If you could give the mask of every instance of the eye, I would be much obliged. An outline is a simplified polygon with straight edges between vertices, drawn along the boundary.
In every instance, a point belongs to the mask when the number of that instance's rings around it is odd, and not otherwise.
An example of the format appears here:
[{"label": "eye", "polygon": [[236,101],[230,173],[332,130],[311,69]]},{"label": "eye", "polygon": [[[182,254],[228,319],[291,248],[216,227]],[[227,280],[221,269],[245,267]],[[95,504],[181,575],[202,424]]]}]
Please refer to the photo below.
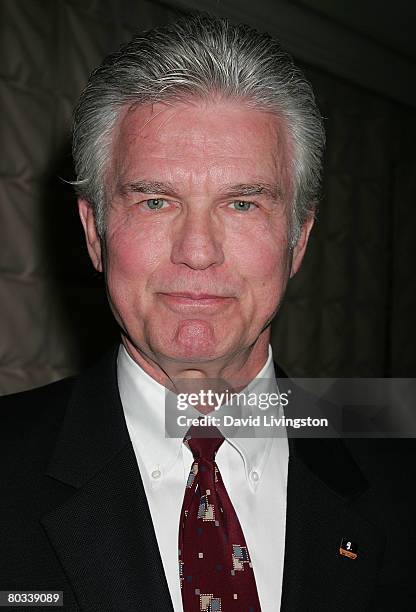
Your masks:
[{"label": "eye", "polygon": [[153,210],[160,210],[166,206],[164,205],[168,205],[168,203],[165,199],[157,198],[152,198],[145,201],[144,200],[144,204],[148,209]]},{"label": "eye", "polygon": [[230,206],[233,206],[236,211],[242,212],[246,212],[252,209],[255,205],[254,203],[247,201],[242,201],[238,200],[231,203]]}]

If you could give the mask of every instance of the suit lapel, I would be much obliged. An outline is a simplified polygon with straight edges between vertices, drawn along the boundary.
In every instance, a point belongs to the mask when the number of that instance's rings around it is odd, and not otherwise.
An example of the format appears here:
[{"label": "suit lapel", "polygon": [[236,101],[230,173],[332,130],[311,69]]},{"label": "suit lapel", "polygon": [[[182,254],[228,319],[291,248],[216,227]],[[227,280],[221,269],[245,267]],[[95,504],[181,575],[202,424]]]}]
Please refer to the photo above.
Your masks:
[{"label": "suit lapel", "polygon": [[[274,363],[279,391],[296,388],[296,395],[292,397],[290,416],[328,416],[330,425],[335,423],[329,434],[327,428],[321,431],[322,438],[289,437],[289,455],[284,572],[283,578],[281,612],[298,612],[302,610],[318,610],[322,612],[345,611],[365,612],[369,607],[385,543],[385,537],[368,521],[354,510],[354,502],[364,496],[370,486],[342,440],[336,436],[340,423],[338,406],[331,405],[311,396],[299,387]],[[339,551],[343,537],[358,545],[358,557],[354,559],[342,556]]]},{"label": "suit lapel", "polygon": [[84,611],[102,610],[126,612],[141,610],[173,610],[148,504],[125,422],[117,386],[115,353],[106,356],[99,365],[81,378],[71,399],[61,433],[47,471],[47,475],[75,487],[75,492],[66,502],[43,517],[41,522],[71,584],[80,607]]},{"label": "suit lapel", "polygon": [[[281,612],[296,612],[300,610],[341,611],[353,610],[357,612],[368,610],[384,546],[384,537],[368,522],[354,511],[354,500],[364,493],[368,486],[361,473],[340,439],[290,439],[285,556]],[[338,551],[343,537],[358,545],[358,555],[355,560],[341,555]]]}]

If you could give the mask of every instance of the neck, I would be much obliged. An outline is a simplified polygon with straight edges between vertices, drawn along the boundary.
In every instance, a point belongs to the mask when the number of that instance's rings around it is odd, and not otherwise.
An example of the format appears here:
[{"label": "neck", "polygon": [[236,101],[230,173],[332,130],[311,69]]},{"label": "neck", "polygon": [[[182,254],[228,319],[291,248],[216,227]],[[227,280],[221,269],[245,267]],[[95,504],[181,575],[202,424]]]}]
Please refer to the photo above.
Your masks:
[{"label": "neck", "polygon": [[255,378],[267,361],[270,336],[270,326],[265,329],[251,346],[243,347],[232,354],[208,361],[199,363],[173,360],[164,356],[146,351],[132,343],[128,337],[122,334],[122,342],[131,358],[150,376],[159,383],[170,389],[177,387],[177,381],[194,381],[202,384],[206,381],[215,381],[218,389],[230,385],[236,389],[242,388]]}]

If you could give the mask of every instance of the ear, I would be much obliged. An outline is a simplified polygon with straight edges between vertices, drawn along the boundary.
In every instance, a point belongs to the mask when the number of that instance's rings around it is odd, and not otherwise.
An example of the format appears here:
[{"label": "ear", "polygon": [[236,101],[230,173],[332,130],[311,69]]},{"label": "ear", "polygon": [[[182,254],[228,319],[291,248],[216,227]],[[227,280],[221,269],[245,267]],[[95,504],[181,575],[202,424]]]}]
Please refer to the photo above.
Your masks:
[{"label": "ear", "polygon": [[103,270],[101,241],[96,228],[94,212],[89,202],[83,199],[78,199],[78,208],[85,235],[88,252],[95,269],[101,273]]},{"label": "ear", "polygon": [[314,218],[312,214],[303,224],[301,231],[300,236],[296,244],[293,249],[291,268],[290,277],[291,278],[296,274],[299,269],[303,259],[306,249],[308,243],[309,235],[314,223]]}]

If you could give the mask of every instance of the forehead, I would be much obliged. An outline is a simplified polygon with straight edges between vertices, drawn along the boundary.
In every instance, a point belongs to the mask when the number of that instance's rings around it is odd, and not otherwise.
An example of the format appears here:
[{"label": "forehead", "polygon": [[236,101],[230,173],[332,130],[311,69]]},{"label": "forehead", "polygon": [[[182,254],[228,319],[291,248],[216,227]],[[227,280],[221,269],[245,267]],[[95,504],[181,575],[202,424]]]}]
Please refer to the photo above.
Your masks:
[{"label": "forehead", "polygon": [[194,100],[185,103],[142,105],[124,109],[114,133],[113,148],[113,180],[123,182],[139,178],[166,179],[179,182],[189,180],[220,180],[245,181],[252,179],[284,182],[288,171],[288,141],[284,121],[274,113],[251,108],[240,101],[208,101]]}]

